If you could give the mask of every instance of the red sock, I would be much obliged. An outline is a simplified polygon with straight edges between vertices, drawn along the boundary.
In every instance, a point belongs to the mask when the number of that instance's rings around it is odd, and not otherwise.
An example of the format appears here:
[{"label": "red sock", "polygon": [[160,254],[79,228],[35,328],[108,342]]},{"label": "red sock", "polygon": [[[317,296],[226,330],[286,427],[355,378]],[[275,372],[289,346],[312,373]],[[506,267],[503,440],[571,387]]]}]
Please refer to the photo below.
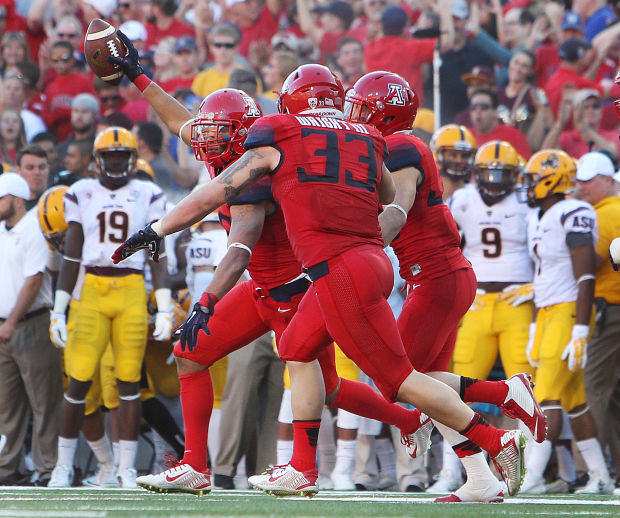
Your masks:
[{"label": "red sock", "polygon": [[212,382],[209,370],[205,370],[179,376],[180,384],[180,392],[185,430],[185,450],[183,460],[199,472],[207,472],[207,444],[209,423],[212,411],[214,398]]},{"label": "red sock", "polygon": [[294,439],[293,454],[290,463],[292,467],[299,471],[303,471],[316,470],[316,454],[320,424],[322,420],[293,420],[293,435]]},{"label": "red sock", "polygon": [[342,409],[357,415],[394,425],[401,429],[403,433],[408,434],[415,432],[419,428],[420,420],[420,410],[409,410],[397,404],[389,403],[382,395],[367,384],[348,380],[341,378],[340,388],[330,407]]},{"label": "red sock", "polygon": [[503,404],[508,393],[508,386],[502,381],[487,381],[461,376],[460,389],[460,397],[465,402],[477,402],[490,403],[499,406]]},{"label": "red sock", "polygon": [[467,457],[481,452],[481,448],[476,444],[472,441],[468,439],[468,440],[462,442],[453,446],[453,450],[459,458]]},{"label": "red sock", "polygon": [[501,449],[500,437],[502,436],[505,431],[494,427],[487,422],[480,414],[476,413],[465,430],[458,432],[472,441],[488,452],[491,457],[494,457],[498,455]]}]

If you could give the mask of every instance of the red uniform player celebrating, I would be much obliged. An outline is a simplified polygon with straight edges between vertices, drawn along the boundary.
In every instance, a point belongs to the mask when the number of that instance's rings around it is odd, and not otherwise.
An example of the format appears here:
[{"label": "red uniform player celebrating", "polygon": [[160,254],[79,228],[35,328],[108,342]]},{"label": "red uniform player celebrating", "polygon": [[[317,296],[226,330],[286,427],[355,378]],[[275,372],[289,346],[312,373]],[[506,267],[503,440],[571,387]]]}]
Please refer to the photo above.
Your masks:
[{"label": "red uniform player celebrating", "polygon": [[[163,236],[187,227],[221,204],[231,201],[263,176],[270,175],[274,198],[283,211],[288,236],[295,254],[312,282],[282,337],[280,348],[282,358],[287,361],[291,377],[295,444],[292,459],[287,466],[275,470],[257,487],[278,494],[312,494],[317,491],[316,448],[321,411],[325,400],[325,388],[317,360],[329,336],[335,339],[343,351],[374,379],[382,394],[390,401],[398,400],[413,404],[433,418],[457,430],[489,452],[507,483],[510,494],[517,494],[522,480],[525,437],[522,432],[497,429],[487,423],[460,400],[457,393],[446,385],[414,370],[408,359],[387,299],[393,284],[391,263],[383,251],[383,240],[377,218],[377,205],[391,203],[395,193],[392,177],[382,165],[386,142],[373,126],[342,121],[344,92],[340,83],[324,66],[306,65],[293,72],[285,82],[279,100],[281,114],[264,117],[251,126],[245,143],[246,153],[217,177],[184,199],[165,217],[130,237],[114,254],[118,262],[144,247],[156,254]],[[151,87],[146,78],[133,80],[147,92]],[[211,307],[196,310],[207,316]]]},{"label": "red uniform player celebrating", "polygon": [[[209,492],[211,486],[207,466],[207,432],[213,404],[213,390],[209,367],[227,354],[244,346],[271,330],[275,331],[277,344],[310,284],[292,250],[286,233],[282,211],[272,198],[270,177],[263,177],[234,199],[219,208],[220,218],[229,235],[229,246],[198,306],[181,329],[181,340],[173,350],[177,360],[185,425],[185,455],[181,461],[162,473],[138,477],[137,484],[157,492],[183,492],[202,494]],[[196,117],[154,84],[144,94],[168,126],[193,148],[197,159],[206,161],[213,178],[241,156],[248,130],[261,114],[253,99],[240,90],[228,89],[218,90],[205,98]],[[405,436],[413,437],[420,424],[420,412],[409,410],[388,402],[366,384],[337,378],[332,340],[327,337],[319,359],[331,405],[398,426]],[[247,267],[252,279],[236,286],[237,281]]]},{"label": "red uniform player celebrating", "polygon": [[[401,277],[406,280],[408,294],[398,321],[398,326],[408,358],[416,369],[444,382],[457,391],[465,402],[486,402],[498,405],[508,417],[523,419],[539,443],[544,439],[545,427],[544,415],[534,397],[527,374],[518,374],[505,381],[489,382],[459,376],[446,372],[454,349],[458,324],[475,299],[476,279],[471,266],[461,252],[459,232],[449,209],[442,201],[443,187],[431,150],[422,140],[404,131],[411,128],[418,106],[417,98],[407,82],[397,74],[386,72],[372,72],[359,79],[347,94],[344,112],[348,120],[373,124],[386,138],[388,155],[385,161],[396,186],[396,195],[393,203],[385,207],[379,218],[385,245],[391,244],[399,260]],[[437,423],[439,429],[461,459],[469,475],[467,483],[453,494],[437,501],[456,502],[460,501],[495,502],[504,500],[500,484],[491,473],[478,445],[447,427]]]}]

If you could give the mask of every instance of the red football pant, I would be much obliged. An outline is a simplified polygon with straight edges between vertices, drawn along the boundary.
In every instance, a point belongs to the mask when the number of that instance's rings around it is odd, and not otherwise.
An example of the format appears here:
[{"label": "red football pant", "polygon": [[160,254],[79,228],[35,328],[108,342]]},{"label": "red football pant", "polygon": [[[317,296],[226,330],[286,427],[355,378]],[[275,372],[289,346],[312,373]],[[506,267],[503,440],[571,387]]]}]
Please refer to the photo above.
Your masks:
[{"label": "red football pant", "polygon": [[387,300],[393,285],[393,272],[391,263],[382,249],[376,246],[369,245],[354,248],[328,261],[329,273],[315,281],[304,297],[295,315],[283,335],[280,347],[281,357],[286,361],[311,361],[319,356],[324,336],[331,336],[345,353],[368,375],[372,378],[383,395],[391,401],[395,400],[401,384],[413,369],[404,349],[393,314]]},{"label": "red football pant", "polygon": [[475,297],[476,287],[476,278],[472,268],[464,268],[435,279],[423,279],[414,283],[408,283],[409,292],[398,320],[398,328],[408,357],[415,369],[421,372],[446,371],[453,353],[459,324],[462,318],[471,306]]},{"label": "red football pant", "polygon": [[[193,351],[182,351],[178,341],[174,348],[174,356],[188,359],[208,367],[228,354],[245,346],[271,330],[275,332],[277,345],[285,329],[295,314],[303,294],[295,295],[290,302],[278,302],[269,297],[260,298],[256,290],[257,286],[251,279],[235,287],[216,304],[215,311],[208,321],[209,335],[199,331],[197,344]],[[322,369],[327,393],[334,391],[338,387],[339,378],[336,371],[334,349],[331,337],[324,331],[318,336],[320,353],[317,357]]]}]

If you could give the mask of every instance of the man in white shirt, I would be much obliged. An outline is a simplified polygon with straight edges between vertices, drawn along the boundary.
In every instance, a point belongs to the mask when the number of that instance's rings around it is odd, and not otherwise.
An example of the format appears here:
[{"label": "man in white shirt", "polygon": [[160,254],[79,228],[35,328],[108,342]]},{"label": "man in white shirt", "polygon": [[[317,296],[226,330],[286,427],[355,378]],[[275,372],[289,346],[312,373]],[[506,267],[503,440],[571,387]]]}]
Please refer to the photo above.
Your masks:
[{"label": "man in white shirt", "polygon": [[0,277],[0,347],[0,435],[7,435],[6,445],[0,454],[0,485],[13,485],[22,481],[18,469],[22,459],[23,445],[30,419],[33,418],[32,443],[33,461],[41,483],[45,484],[56,461],[57,440],[60,427],[60,413],[62,397],[61,360],[60,351],[51,344],[48,333],[51,298],[51,280],[45,273],[47,247],[34,213],[26,213],[25,201],[31,196],[28,184],[20,175],[13,173],[0,174],[0,271],[4,272]]}]

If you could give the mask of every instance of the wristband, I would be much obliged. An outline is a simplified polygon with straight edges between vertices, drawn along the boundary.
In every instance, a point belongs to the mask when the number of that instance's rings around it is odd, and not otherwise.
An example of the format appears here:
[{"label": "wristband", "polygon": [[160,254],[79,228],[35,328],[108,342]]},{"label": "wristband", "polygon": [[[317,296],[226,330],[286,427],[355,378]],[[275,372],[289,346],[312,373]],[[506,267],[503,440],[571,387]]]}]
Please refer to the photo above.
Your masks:
[{"label": "wristband", "polygon": [[166,236],[162,229],[162,225],[161,220],[159,220],[151,224],[151,229],[156,233],[158,237],[162,238]]},{"label": "wristband", "polygon": [[405,217],[405,219],[408,219],[408,214],[406,210],[401,206],[395,203],[392,203],[385,206],[384,205],[384,210],[391,207],[392,208],[394,208],[402,213]]},{"label": "wristband", "polygon": [[148,78],[147,74],[142,73],[135,78],[133,82],[136,87],[142,92],[144,92],[146,88],[152,84],[152,80]]},{"label": "wristband", "polygon": [[571,337],[574,339],[582,338],[586,339],[588,337],[590,329],[588,325],[580,324],[575,324],[572,329],[572,332]]},{"label": "wristband", "polygon": [[52,311],[54,313],[65,314],[68,305],[72,297],[71,294],[63,290],[58,289],[55,293],[54,304]]},{"label": "wristband", "polygon": [[168,288],[159,288],[154,291],[154,295],[156,300],[158,312],[170,312],[172,308],[171,297],[171,290]]},{"label": "wristband", "polygon": [[218,297],[212,293],[204,291],[202,295],[198,302],[198,304],[202,307],[212,309],[214,305],[219,301]]},{"label": "wristband", "polygon": [[182,138],[182,133],[185,127],[193,123],[195,119],[188,119],[180,128],[178,134],[179,139],[182,141],[184,141],[183,136]]},{"label": "wristband", "polygon": [[237,242],[232,242],[228,247],[228,249],[233,248],[231,247],[239,248],[246,251],[250,254],[251,257],[252,253],[252,250],[247,246],[241,243]]},{"label": "wristband", "polygon": [[591,274],[584,274],[579,277],[577,281],[577,284],[579,284],[582,282],[590,280],[596,280],[595,275]]}]

